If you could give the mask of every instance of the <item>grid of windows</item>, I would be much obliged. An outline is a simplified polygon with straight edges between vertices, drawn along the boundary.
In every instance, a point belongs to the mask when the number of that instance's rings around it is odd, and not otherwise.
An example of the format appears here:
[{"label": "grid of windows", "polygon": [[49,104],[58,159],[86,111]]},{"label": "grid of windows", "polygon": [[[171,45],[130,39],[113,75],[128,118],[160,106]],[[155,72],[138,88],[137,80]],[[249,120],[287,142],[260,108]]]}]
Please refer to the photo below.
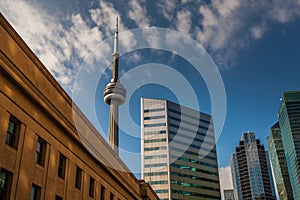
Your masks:
[{"label": "grid of windows", "polygon": [[156,108],[152,109],[146,109],[145,108],[144,113],[153,112],[163,111],[166,109],[164,108]]},{"label": "grid of windows", "polygon": [[155,143],[162,142],[166,142],[166,138],[161,138],[159,139],[154,139],[148,140],[144,140],[144,143]]},{"label": "grid of windows", "polygon": [[181,165],[174,163],[172,163],[171,166],[172,167],[181,169],[186,170],[188,170],[194,172],[199,172],[208,174],[218,176],[218,173],[216,172],[206,170],[200,169],[193,167]]},{"label": "grid of windows", "polygon": [[168,111],[170,111],[177,114],[188,117],[192,119],[194,119],[198,121],[199,120],[202,122],[207,123],[205,124],[210,124],[210,122],[206,120],[202,119],[198,119],[200,118],[199,117],[195,117],[187,114],[183,112],[178,111],[170,108],[168,108]]},{"label": "grid of windows", "polygon": [[162,119],[166,117],[163,115],[159,115],[161,116],[152,116],[144,117],[144,120],[148,120],[157,119]]},{"label": "grid of windows", "polygon": [[167,166],[167,163],[156,163],[154,164],[145,164],[144,166],[145,168],[158,167]]},{"label": "grid of windows", "polygon": [[204,194],[194,192],[190,192],[179,190],[172,190],[172,193],[179,194],[181,194],[185,196],[193,196],[206,198],[213,199],[220,199],[220,197],[218,196],[216,196]]},{"label": "grid of windows", "polygon": [[149,181],[148,183],[151,185],[164,184],[168,184],[168,180],[159,180],[157,181]]},{"label": "grid of windows", "polygon": [[144,176],[155,176],[168,175],[168,172],[167,171],[164,171],[160,172],[154,172],[144,173]]},{"label": "grid of windows", "polygon": [[[204,141],[204,140],[199,138],[195,138],[191,136],[188,136],[187,134],[171,131],[169,131],[170,135],[181,137],[188,139],[190,139],[198,142],[203,143]],[[195,133],[195,134],[203,136],[205,136],[205,134],[200,132],[199,132]],[[205,141],[206,144],[211,145],[215,144],[214,143],[207,141]],[[174,137],[170,137],[170,141],[173,141],[171,140],[175,138]]]},{"label": "grid of windows", "polygon": [[181,152],[179,153],[185,154],[197,156],[212,160],[217,161],[217,158],[215,157],[210,156],[206,155],[204,156],[196,152],[191,151],[187,150],[183,152],[183,151],[182,149],[171,146],[170,149],[172,151]]},{"label": "grid of windows", "polygon": [[178,185],[186,187],[190,187],[202,189],[215,191],[219,191],[221,189],[219,188],[210,187],[206,186],[197,184],[186,182],[174,180],[173,181],[172,179],[171,184]]},{"label": "grid of windows", "polygon": [[153,190],[157,193],[168,193],[168,190],[167,189],[164,189],[160,190]]},{"label": "grid of windows", "polygon": [[[155,186],[154,189],[161,199],[168,199],[167,196],[171,193],[172,198],[183,199],[191,197],[200,197],[216,199],[220,199],[220,190],[218,174],[217,156],[215,146],[215,140],[213,126],[211,120],[211,116],[168,101],[142,98],[143,116],[142,120],[143,142],[143,164],[144,172],[143,177],[148,183]],[[158,131],[149,132],[147,127],[153,127],[157,128],[165,124],[164,131],[167,135],[159,135]],[[150,113],[151,108],[158,105],[163,106],[167,113],[157,112]],[[173,195],[173,189],[183,192],[188,191],[195,191],[198,193],[178,194]],[[170,167],[166,168],[162,166],[168,166],[169,159],[175,158],[175,162],[170,163]],[[164,146],[169,151],[162,151]],[[166,185],[170,188],[166,191]],[[164,160],[164,164],[161,160]],[[152,137],[147,137],[149,135]]]},{"label": "grid of windows", "polygon": [[165,154],[161,154],[159,155],[145,156],[144,159],[152,159],[163,158],[167,158],[167,155]]},{"label": "grid of windows", "polygon": [[204,181],[212,183],[219,183],[219,182],[218,180],[214,180],[206,178],[200,177],[193,175],[184,174],[180,173],[174,173],[176,172],[172,173],[171,172],[171,176],[180,177],[188,178],[193,180],[197,180]]},{"label": "grid of windows", "polygon": [[160,147],[152,147],[144,148],[144,151],[153,151],[162,150],[166,150],[167,149],[166,146],[162,146]]},{"label": "grid of windows", "polygon": [[162,130],[158,131],[146,132],[144,132],[145,137],[146,136],[151,135],[162,134],[166,134],[166,130]]},{"label": "grid of windows", "polygon": [[[169,122],[169,126],[176,128],[180,128],[182,130],[188,131],[189,132],[198,134],[204,136],[208,137],[213,138],[213,136],[208,135],[204,133],[199,132],[195,132],[195,130],[194,130],[180,126],[176,124],[170,123]],[[207,127],[203,127],[204,130],[208,130],[208,128]]]},{"label": "grid of windows", "polygon": [[[175,117],[169,116],[168,118],[176,121],[188,124],[194,126],[197,124],[193,123],[192,123],[188,121],[180,119],[181,118],[177,118]],[[205,126],[198,125],[198,128],[205,129],[203,130],[208,130],[208,127],[203,127]]]},{"label": "grid of windows", "polygon": [[[199,150],[201,145],[197,145],[192,143],[193,144],[186,143],[188,142],[184,142],[177,140],[172,140],[172,143],[175,143],[190,147],[190,148],[194,148],[198,150]],[[212,147],[211,145],[211,148],[207,148],[201,147],[201,151],[203,152],[204,150],[208,152],[216,153],[216,152],[213,148],[214,148],[214,144]]]},{"label": "grid of windows", "polygon": [[166,123],[154,123],[150,124],[144,124],[144,127],[159,127],[166,126]]},{"label": "grid of windows", "polygon": [[172,157],[176,159],[176,158],[179,160],[191,163],[198,164],[204,166],[212,167],[214,168],[218,168],[218,166],[214,164],[209,163],[201,161],[188,158],[184,157],[179,157],[178,159],[177,156],[170,155],[172,156],[170,157]]},{"label": "grid of windows", "polygon": [[18,143],[19,132],[20,126],[20,122],[15,117],[11,116],[9,120],[9,122],[7,132],[5,143],[15,149],[17,149]]},{"label": "grid of windows", "polygon": [[46,142],[40,137],[39,137],[37,142],[36,151],[36,155],[35,162],[42,166],[44,166],[45,157],[46,147]]}]

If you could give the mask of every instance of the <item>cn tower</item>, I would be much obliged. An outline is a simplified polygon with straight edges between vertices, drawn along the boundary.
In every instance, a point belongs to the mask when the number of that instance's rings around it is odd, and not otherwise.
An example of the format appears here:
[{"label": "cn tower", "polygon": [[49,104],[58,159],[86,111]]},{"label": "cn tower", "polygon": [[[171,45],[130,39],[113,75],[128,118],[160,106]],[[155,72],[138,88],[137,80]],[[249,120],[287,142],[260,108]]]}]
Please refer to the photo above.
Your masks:
[{"label": "cn tower", "polygon": [[104,90],[104,100],[110,107],[110,116],[108,128],[108,142],[112,149],[118,154],[119,152],[118,148],[119,146],[119,128],[118,124],[119,120],[118,118],[119,110],[119,106],[123,104],[125,102],[126,96],[126,91],[125,89],[120,82],[118,75],[119,54],[118,53],[118,18],[117,16],[116,29],[114,37],[114,51],[112,55],[113,59],[112,70],[112,79],[107,85]]}]

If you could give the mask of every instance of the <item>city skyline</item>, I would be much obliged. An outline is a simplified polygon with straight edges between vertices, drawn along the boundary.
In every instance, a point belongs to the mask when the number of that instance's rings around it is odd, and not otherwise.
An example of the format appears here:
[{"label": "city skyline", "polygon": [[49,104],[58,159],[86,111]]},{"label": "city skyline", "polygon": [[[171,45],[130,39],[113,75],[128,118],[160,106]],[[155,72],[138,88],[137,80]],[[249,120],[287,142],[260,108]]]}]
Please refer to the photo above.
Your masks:
[{"label": "city skyline", "polygon": [[[100,43],[104,39],[114,34],[114,23],[110,21],[118,15],[122,18],[122,31],[138,27],[157,26],[171,28],[185,33],[200,42],[212,56],[220,70],[225,86],[227,98],[227,115],[224,128],[217,143],[218,156],[220,166],[224,171],[228,168],[231,154],[240,138],[240,133],[250,130],[256,132],[262,143],[266,145],[266,137],[269,133],[269,129],[277,120],[277,113],[280,103],[281,93],[285,91],[299,90],[299,65],[300,61],[297,52],[299,52],[299,13],[295,11],[300,5],[290,0],[283,5],[276,0],[262,21],[258,12],[266,10],[267,5],[253,3],[248,5],[239,1],[226,2],[220,1],[213,1],[214,3],[201,4],[198,2],[182,1],[182,8],[177,7],[167,0],[166,5],[159,1],[155,3],[141,3],[131,0],[127,10],[125,4],[118,5],[106,2],[81,2],[80,5],[54,2],[50,3],[31,1],[26,2],[4,1],[0,4],[1,11],[58,81],[71,97],[72,79],[77,69],[72,65],[81,61],[88,52],[94,47],[94,43]],[[211,114],[210,107],[209,94],[205,87],[201,84],[201,110]],[[239,17],[244,8],[249,8],[250,12],[258,14],[257,18],[246,15]],[[132,59],[139,59],[144,56],[142,51],[140,58],[138,54],[130,54]],[[129,150],[134,151],[141,148],[134,143]],[[233,28],[236,23],[240,25],[249,19],[251,20],[246,25]],[[135,113],[133,121],[138,124],[139,117]],[[176,100],[172,94],[165,95],[170,100]],[[150,96],[163,99],[161,93]],[[140,92],[132,99],[137,99],[144,93]],[[246,33],[246,37],[241,37],[242,33]],[[73,42],[71,50],[68,45]],[[292,8],[292,12],[288,12],[288,8]],[[173,55],[165,55],[168,59]],[[154,90],[162,88],[154,86]],[[101,22],[99,16],[104,16]],[[160,13],[156,19],[154,15]],[[191,7],[196,5],[196,10]],[[104,124],[109,121],[104,119]],[[137,110],[137,108],[133,108],[133,112]],[[108,119],[107,114],[103,117]],[[154,8],[159,8],[157,12]],[[58,43],[54,43],[57,38]],[[55,47],[60,51],[55,51]],[[125,58],[123,64],[127,62]]]}]

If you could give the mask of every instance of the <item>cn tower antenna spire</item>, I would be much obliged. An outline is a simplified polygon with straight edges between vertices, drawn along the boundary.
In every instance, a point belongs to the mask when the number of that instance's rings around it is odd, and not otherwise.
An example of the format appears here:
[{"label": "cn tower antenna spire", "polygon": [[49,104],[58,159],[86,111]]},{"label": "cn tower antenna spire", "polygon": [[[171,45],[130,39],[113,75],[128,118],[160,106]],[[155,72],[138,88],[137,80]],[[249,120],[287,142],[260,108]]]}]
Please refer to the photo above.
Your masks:
[{"label": "cn tower antenna spire", "polygon": [[126,95],[126,91],[125,89],[120,82],[118,75],[119,60],[118,45],[118,16],[116,19],[116,29],[114,37],[114,47],[112,57],[113,57],[112,72],[112,77],[111,81],[107,85],[104,90],[104,100],[110,107],[110,116],[108,128],[108,142],[112,149],[118,154],[119,150],[118,151],[119,143],[119,127],[118,125],[119,121],[118,116],[119,109],[119,105],[122,105],[125,101]]},{"label": "cn tower antenna spire", "polygon": [[113,75],[112,80],[113,78],[116,82],[118,79],[118,63],[119,59],[118,46],[118,17],[116,17],[116,28],[114,38],[114,43],[113,60]]}]

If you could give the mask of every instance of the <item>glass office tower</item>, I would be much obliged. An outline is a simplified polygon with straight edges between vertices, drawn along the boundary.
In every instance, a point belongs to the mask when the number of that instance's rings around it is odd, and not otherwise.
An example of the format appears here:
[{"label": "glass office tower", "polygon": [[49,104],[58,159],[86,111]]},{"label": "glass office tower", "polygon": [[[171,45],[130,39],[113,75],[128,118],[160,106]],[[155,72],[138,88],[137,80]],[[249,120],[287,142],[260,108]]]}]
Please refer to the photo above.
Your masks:
[{"label": "glass office tower", "polygon": [[293,192],[294,199],[300,199],[300,91],[295,91],[293,92],[284,92],[280,108],[278,114],[279,122],[281,133],[282,140],[285,152],[288,169],[290,177],[291,184]]},{"label": "glass office tower", "polygon": [[233,183],[235,192],[235,196],[240,200],[250,200],[254,199],[267,200],[276,200],[273,180],[267,151],[264,150],[264,145],[260,144],[260,140],[256,139],[254,132],[247,132],[242,134],[242,137],[239,144],[236,148],[236,152],[232,155],[231,166]]},{"label": "glass office tower", "polygon": [[154,190],[162,200],[197,199],[221,199],[216,149],[213,125],[213,121],[211,116],[165,100],[142,98],[141,102],[142,146],[141,144],[142,160],[142,178],[152,186]]},{"label": "glass office tower", "polygon": [[273,125],[270,131],[270,136],[267,137],[269,153],[275,179],[280,200],[289,200],[293,199],[292,189],[291,187],[289,175],[286,160],[285,154],[282,141],[280,129],[279,125],[279,121],[277,123]]}]

